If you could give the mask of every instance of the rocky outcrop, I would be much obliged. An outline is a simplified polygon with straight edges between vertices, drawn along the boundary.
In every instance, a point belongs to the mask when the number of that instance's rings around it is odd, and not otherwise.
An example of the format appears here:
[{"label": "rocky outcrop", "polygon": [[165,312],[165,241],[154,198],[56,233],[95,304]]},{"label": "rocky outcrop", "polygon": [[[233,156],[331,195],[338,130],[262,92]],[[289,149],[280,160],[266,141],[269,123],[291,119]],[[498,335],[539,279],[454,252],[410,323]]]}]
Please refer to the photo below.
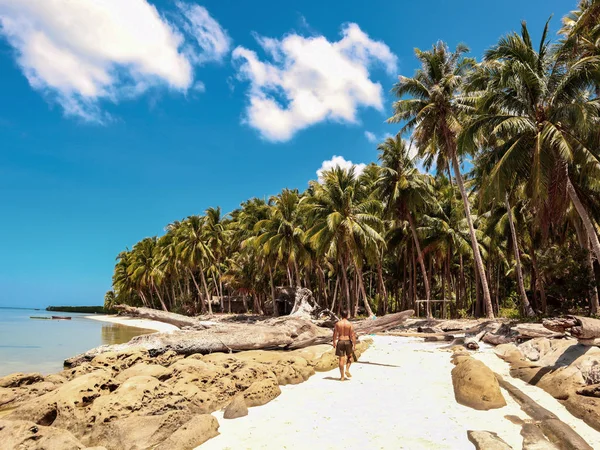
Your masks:
[{"label": "rocky outcrop", "polygon": [[456,366],[451,373],[455,396],[458,403],[479,410],[486,410],[500,408],[506,406],[506,402],[500,390],[500,387],[494,374],[486,365],[464,353],[459,352],[454,354],[453,358],[453,362]]},{"label": "rocky outcrop", "polygon": [[496,354],[511,364],[511,375],[543,389],[562,402],[573,415],[580,418],[600,432],[600,399],[595,394],[600,391],[596,385],[600,385],[600,348],[579,344],[575,339],[554,339],[538,338],[517,346],[513,344],[496,347]]},{"label": "rocky outcrop", "polygon": [[[53,427],[49,427],[41,426],[29,421],[11,420],[0,420],[0,447],[4,449],[37,450],[62,450],[67,449],[72,450],[89,449],[74,437],[69,431]],[[104,447],[95,447],[95,450],[102,450]]]},{"label": "rocky outcrop", "polygon": [[[27,423],[44,431],[44,435],[61,436],[79,443],[56,448],[82,448],[99,445],[109,450],[137,450],[143,448],[193,448],[217,434],[218,425],[210,413],[226,407],[228,416],[240,416],[247,413],[247,408],[263,405],[277,397],[281,392],[279,385],[300,383],[314,374],[318,366],[333,368],[338,365],[331,346],[326,344],[289,351],[267,351],[259,350],[237,353],[221,353],[184,355],[173,350],[156,355],[142,348],[130,348],[121,352],[103,352],[75,367],[64,370],[58,375],[21,374],[1,379],[0,400],[4,399],[4,408],[11,409],[4,418],[12,424]],[[19,434],[15,439],[29,440],[31,433],[28,428],[11,426],[11,435]],[[370,344],[368,340],[358,345],[356,352],[359,356]]]}]

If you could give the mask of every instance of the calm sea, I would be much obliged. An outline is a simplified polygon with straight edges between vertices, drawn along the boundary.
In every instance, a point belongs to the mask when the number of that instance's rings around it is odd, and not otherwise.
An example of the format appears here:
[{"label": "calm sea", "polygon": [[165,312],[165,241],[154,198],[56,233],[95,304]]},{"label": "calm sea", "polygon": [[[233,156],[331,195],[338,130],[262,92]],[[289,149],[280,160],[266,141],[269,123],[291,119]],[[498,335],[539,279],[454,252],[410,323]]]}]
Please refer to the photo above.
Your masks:
[{"label": "calm sea", "polygon": [[[42,310],[0,308],[0,377],[15,372],[40,372],[46,374],[62,370],[65,359],[100,345],[122,343],[129,341],[132,337],[154,331],[86,319],[86,314],[49,312]],[[31,316],[43,317],[58,316],[70,316],[73,320],[48,320],[30,319]]]}]

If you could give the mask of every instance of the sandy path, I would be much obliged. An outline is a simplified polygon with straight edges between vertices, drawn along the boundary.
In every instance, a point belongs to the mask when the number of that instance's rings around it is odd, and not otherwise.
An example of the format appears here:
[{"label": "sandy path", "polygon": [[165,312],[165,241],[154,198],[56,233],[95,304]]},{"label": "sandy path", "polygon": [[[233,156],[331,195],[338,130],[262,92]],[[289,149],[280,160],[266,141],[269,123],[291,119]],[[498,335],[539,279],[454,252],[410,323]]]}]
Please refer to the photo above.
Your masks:
[{"label": "sandy path", "polygon": [[134,318],[125,316],[109,315],[91,315],[85,317],[88,319],[124,325],[139,328],[141,328],[163,332],[178,330],[179,328],[173,325],[161,322],[146,319]]},{"label": "sandy path", "polygon": [[419,340],[397,337],[375,336],[373,345],[352,368],[353,380],[343,383],[336,380],[340,372],[318,373],[300,385],[282,387],[282,395],[265,406],[250,409],[249,416],[233,420],[224,420],[221,412],[214,413],[220,424],[220,435],[202,445],[199,450],[319,449],[471,449],[475,447],[467,439],[467,430],[487,430],[496,432],[515,449],[522,447],[520,427],[503,418],[509,414],[527,418],[518,405],[506,394],[508,406],[500,410],[478,411],[457,404],[454,397],[450,373],[453,367],[450,361],[450,353],[437,350],[433,344],[424,344]]}]

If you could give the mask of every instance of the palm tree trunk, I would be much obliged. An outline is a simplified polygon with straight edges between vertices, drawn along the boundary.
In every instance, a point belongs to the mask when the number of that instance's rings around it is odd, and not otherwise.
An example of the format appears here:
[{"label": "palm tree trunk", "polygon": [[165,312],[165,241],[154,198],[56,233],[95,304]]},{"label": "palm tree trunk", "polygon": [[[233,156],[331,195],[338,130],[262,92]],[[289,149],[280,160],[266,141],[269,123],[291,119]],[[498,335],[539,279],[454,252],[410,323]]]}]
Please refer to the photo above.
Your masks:
[{"label": "palm tree trunk", "polygon": [[382,267],[381,261],[378,261],[377,266],[378,284],[379,282],[380,288],[380,292],[383,299],[384,304],[383,309],[383,315],[387,314],[388,310],[388,299],[387,292],[384,280],[383,278]]},{"label": "palm tree trunk", "polygon": [[591,243],[593,251],[598,261],[600,261],[600,242],[593,224],[585,208],[581,202],[568,176],[567,177],[567,192],[577,211],[582,220]]},{"label": "palm tree trunk", "polygon": [[467,221],[469,228],[470,236],[477,269],[479,273],[479,277],[482,289],[487,318],[493,319],[494,317],[493,307],[489,290],[482,258],[480,252],[476,235],[473,223],[471,216],[471,212],[468,198],[460,170],[460,168],[455,151],[452,151],[452,162],[455,174],[455,176],[463,201]]},{"label": "palm tree trunk", "polygon": [[507,211],[513,246],[513,252],[515,257],[517,277],[519,291],[524,312],[527,317],[534,317],[535,313],[527,297],[524,285],[523,275],[520,255],[520,251],[518,245],[517,236],[513,218],[511,206],[509,200],[508,190],[505,194],[505,204]]},{"label": "palm tree trunk", "polygon": [[596,280],[589,240],[587,234],[583,232],[577,221],[574,221],[574,226],[580,245],[586,252],[586,263],[590,280],[593,284],[590,294],[590,314],[594,315],[597,314],[599,306],[598,305],[599,300]]},{"label": "palm tree trunk", "polygon": [[360,289],[362,293],[364,306],[368,317],[372,317],[373,316],[373,312],[369,304],[364,284],[362,269],[363,268],[357,267],[357,273]]},{"label": "palm tree trunk", "polygon": [[417,259],[421,269],[423,277],[425,289],[426,297],[426,306],[427,318],[432,318],[431,308],[430,301],[430,286],[421,249],[414,222],[412,215],[409,211],[407,215],[417,254]]},{"label": "palm tree trunk", "polygon": [[278,310],[276,300],[275,286],[274,285],[273,272],[271,267],[269,263],[268,265],[269,270],[270,284],[271,292],[273,309],[272,313],[273,317],[277,317],[278,315]]},{"label": "palm tree trunk", "polygon": [[349,315],[351,312],[351,307],[350,288],[347,276],[347,270],[346,265],[344,261],[344,258],[341,259],[342,271],[342,275],[346,293],[346,305],[348,313]]},{"label": "palm tree trunk", "polygon": [[[198,296],[201,297],[201,290],[195,277],[192,270],[188,268],[190,274],[195,286],[197,290]],[[204,314],[206,312],[206,308],[204,302],[200,301],[201,305],[201,312]]]},{"label": "palm tree trunk", "polygon": [[155,291],[156,291],[158,297],[162,308],[165,312],[168,312],[168,310],[165,304],[162,296],[159,290],[156,285],[152,281],[152,286],[153,286]]},{"label": "palm tree trunk", "polygon": [[[339,278],[337,276],[336,279],[334,291],[333,298],[330,311],[331,310],[333,313],[335,306],[336,300],[338,293],[339,282]],[[339,310],[338,313],[339,315]]]},{"label": "palm tree trunk", "polygon": [[211,316],[213,314],[212,311],[212,304],[211,300],[212,300],[209,292],[206,280],[203,270],[200,270],[201,279],[203,284],[207,301],[208,308],[208,312]]},{"label": "palm tree trunk", "polygon": [[302,287],[300,273],[297,262],[294,258],[293,263],[295,272],[297,287]]}]

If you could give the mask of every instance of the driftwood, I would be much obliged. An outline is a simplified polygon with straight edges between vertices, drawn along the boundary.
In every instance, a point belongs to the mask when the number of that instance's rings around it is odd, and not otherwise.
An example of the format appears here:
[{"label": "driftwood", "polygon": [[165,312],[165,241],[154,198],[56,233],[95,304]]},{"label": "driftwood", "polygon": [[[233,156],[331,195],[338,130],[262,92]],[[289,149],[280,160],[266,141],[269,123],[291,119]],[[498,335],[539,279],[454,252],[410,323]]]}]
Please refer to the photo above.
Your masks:
[{"label": "driftwood", "polygon": [[[138,336],[125,344],[102,346],[68,359],[64,362],[66,367],[74,367],[92,359],[101,353],[142,350],[148,351],[152,357],[171,351],[181,354],[188,355],[197,353],[204,354],[215,352],[231,352],[262,349],[263,350],[292,350],[319,344],[331,343],[333,335],[332,330],[320,327],[308,320],[285,316],[251,324],[218,322],[207,328],[200,330],[183,330],[166,333],[160,333]],[[361,335],[369,334],[397,326],[412,315],[415,311],[410,310],[378,318],[354,322],[356,334]]]},{"label": "driftwood", "polygon": [[563,317],[558,318],[544,319],[543,322],[543,326],[549,330],[559,333],[569,332],[574,337],[584,344],[592,344],[596,338],[600,338],[600,320],[585,317],[568,315]]},{"label": "driftwood", "polygon": [[520,390],[510,383],[504,380],[499,374],[495,374],[500,386],[507,391],[520,406],[523,411],[536,421],[540,428],[550,441],[557,445],[559,448],[567,450],[594,450],[591,446],[577,433],[565,423],[560,420],[556,415],[541,406]]},{"label": "driftwood", "polygon": [[173,325],[180,328],[187,327],[198,329],[203,329],[208,328],[209,324],[204,323],[196,318],[175,313],[162,311],[144,307],[133,307],[125,305],[118,305],[113,308],[128,316],[143,318]]}]

